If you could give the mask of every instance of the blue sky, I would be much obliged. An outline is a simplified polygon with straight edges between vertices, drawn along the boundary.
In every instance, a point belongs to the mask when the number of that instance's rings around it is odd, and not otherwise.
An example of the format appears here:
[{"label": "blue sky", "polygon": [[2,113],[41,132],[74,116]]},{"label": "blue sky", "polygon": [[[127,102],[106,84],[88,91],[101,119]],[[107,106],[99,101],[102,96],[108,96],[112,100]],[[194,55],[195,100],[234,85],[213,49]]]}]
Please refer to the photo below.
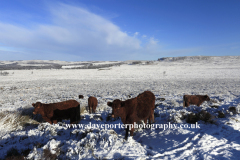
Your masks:
[{"label": "blue sky", "polygon": [[156,60],[162,57],[191,56],[204,55],[211,56],[240,55],[240,0],[53,0],[49,1],[45,0],[0,0],[0,60],[53,60],[76,61],[137,60]]}]

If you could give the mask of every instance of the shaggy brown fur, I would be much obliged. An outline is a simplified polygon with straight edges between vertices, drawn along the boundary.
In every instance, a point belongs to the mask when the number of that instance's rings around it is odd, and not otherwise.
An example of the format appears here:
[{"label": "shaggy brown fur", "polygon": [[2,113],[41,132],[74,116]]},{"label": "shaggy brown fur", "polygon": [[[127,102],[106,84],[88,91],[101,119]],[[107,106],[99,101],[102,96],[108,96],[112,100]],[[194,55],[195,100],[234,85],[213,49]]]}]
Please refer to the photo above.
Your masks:
[{"label": "shaggy brown fur", "polygon": [[150,91],[146,91],[138,95],[138,100],[143,102],[140,103],[144,104],[143,100],[144,101],[145,101],[150,104],[146,104],[151,106],[151,113],[150,117],[149,117],[145,119],[144,120],[145,125],[147,121],[148,118],[149,120],[149,122],[150,124],[154,122],[154,116],[155,102],[155,98],[154,94]]},{"label": "shaggy brown fur", "polygon": [[[149,123],[154,119],[153,114],[155,106],[155,97],[152,92],[148,91],[145,91],[137,96],[136,98],[129,99],[125,101],[121,101],[118,99],[117,99],[112,102],[108,102],[107,105],[111,107],[112,107],[112,117],[115,118],[120,117],[123,124],[130,124],[134,125],[134,121],[136,123],[141,120],[147,121],[145,120],[149,119]],[[129,138],[128,137],[129,125],[126,129],[125,139]],[[130,131],[130,136],[133,136],[134,128],[133,126]]]},{"label": "shaggy brown fur", "polygon": [[197,105],[198,107],[205,101],[210,101],[210,99],[208,95],[184,95],[183,98],[183,107],[187,106],[185,107],[187,107],[191,104],[193,105]]},{"label": "shaggy brown fur", "polygon": [[70,100],[66,101],[57,103],[44,104],[40,102],[34,103],[32,105],[34,108],[33,114],[41,114],[43,119],[51,124],[54,123],[56,124],[58,120],[66,119],[70,119],[70,123],[78,123],[76,122],[80,120],[80,104],[75,100]]},{"label": "shaggy brown fur", "polygon": [[97,98],[90,96],[88,99],[88,100],[89,113],[95,113],[96,112],[96,108],[98,104]]}]

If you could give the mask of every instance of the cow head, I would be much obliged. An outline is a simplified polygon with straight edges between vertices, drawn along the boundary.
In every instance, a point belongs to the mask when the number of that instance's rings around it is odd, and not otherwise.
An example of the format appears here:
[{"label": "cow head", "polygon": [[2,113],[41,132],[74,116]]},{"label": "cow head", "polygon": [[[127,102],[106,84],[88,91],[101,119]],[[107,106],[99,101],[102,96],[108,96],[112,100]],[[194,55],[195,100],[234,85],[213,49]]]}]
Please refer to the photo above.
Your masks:
[{"label": "cow head", "polygon": [[112,107],[112,118],[116,118],[121,116],[122,114],[123,107],[122,109],[123,105],[124,107],[124,102],[123,102],[118,99],[117,99],[112,102],[108,102],[107,105],[111,107]]},{"label": "cow head", "polygon": [[34,104],[34,102],[32,105],[34,108],[33,114],[35,115],[36,114],[41,114],[43,110],[42,105],[42,103],[41,102],[37,102],[37,103]]},{"label": "cow head", "polygon": [[208,95],[205,95],[204,97],[206,101],[210,101],[210,99]]},{"label": "cow head", "polygon": [[83,95],[79,95],[79,99],[83,99],[85,97]]}]

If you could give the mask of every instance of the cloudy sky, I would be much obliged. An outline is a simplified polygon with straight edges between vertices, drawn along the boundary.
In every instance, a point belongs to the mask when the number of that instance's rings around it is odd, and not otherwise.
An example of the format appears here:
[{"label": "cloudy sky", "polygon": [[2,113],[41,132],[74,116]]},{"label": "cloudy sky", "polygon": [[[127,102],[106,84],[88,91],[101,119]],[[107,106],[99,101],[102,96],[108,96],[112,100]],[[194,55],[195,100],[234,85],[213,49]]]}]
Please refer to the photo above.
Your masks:
[{"label": "cloudy sky", "polygon": [[205,55],[211,56],[240,55],[240,0],[141,0],[36,0],[0,0],[0,60],[53,60],[76,61],[137,60],[156,60],[161,57]]}]

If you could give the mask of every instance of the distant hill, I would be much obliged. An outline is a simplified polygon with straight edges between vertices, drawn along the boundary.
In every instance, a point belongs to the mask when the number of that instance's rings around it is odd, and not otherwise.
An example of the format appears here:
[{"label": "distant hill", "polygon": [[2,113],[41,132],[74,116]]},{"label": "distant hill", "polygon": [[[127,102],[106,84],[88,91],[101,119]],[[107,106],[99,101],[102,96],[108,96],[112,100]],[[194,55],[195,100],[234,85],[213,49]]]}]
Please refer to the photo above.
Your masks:
[{"label": "distant hill", "polygon": [[146,65],[159,63],[164,62],[177,62],[181,63],[186,62],[186,63],[190,62],[199,63],[197,62],[210,63],[216,63],[220,64],[225,63],[238,63],[240,60],[240,56],[186,56],[184,57],[167,57],[159,58],[158,60],[154,61],[140,61],[136,60],[122,61],[83,61],[71,62],[67,61],[47,60],[33,60],[11,61],[0,61],[0,70],[20,70],[41,69],[92,69],[107,68],[113,66],[118,66],[123,64],[136,65]]},{"label": "distant hill", "polygon": [[183,57],[163,57],[158,59],[158,61],[170,62],[183,61],[195,62],[202,61],[219,61],[234,60],[239,60],[240,58],[240,56],[185,56]]},{"label": "distant hill", "polygon": [[58,61],[50,60],[27,60],[23,61],[0,61],[0,70],[19,70],[38,69],[89,69],[104,68],[113,66],[118,65],[120,65],[124,62],[118,61],[103,61],[105,62],[95,61],[77,62]]}]

